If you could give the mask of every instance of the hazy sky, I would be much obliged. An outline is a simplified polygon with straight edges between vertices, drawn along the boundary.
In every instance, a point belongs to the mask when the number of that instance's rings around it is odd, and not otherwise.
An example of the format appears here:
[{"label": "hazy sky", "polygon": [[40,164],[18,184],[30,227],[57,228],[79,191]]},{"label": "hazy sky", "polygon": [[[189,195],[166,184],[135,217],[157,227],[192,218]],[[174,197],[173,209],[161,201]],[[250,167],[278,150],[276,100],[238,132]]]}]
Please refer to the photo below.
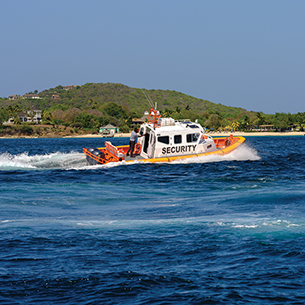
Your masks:
[{"label": "hazy sky", "polygon": [[7,97],[12,94],[22,94],[36,90],[40,91],[59,85],[84,84],[89,82],[118,83],[137,88],[156,89],[170,89],[221,104],[267,113],[284,112],[305,112],[305,1],[301,0],[286,1],[276,0],[208,0],[193,1],[167,0],[158,1],[138,0],[88,0],[84,1],[74,0],[0,0],[1,17],[0,22],[0,97]]}]

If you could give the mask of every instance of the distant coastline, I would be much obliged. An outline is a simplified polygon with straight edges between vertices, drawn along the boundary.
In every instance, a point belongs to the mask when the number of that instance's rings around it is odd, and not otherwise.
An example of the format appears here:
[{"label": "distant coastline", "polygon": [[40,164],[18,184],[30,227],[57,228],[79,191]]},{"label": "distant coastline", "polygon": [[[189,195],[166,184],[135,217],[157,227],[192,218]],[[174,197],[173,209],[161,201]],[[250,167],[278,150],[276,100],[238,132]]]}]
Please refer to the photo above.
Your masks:
[{"label": "distant coastline", "polygon": [[[232,132],[233,136],[242,136],[246,137],[251,136],[304,136],[305,132]],[[64,138],[80,138],[84,137],[89,138],[102,138],[100,135],[96,134],[89,134],[85,135],[81,135],[67,136]],[[217,133],[208,133],[213,137],[226,137],[231,135],[231,133],[230,132],[224,133],[219,133],[215,132]],[[130,133],[118,133],[113,136],[115,137],[130,137]]]},{"label": "distant coastline", "polygon": [[[242,136],[246,137],[259,136],[304,136],[305,132],[232,132],[233,136]],[[100,138],[106,140],[112,138],[105,138],[103,137],[99,134],[78,134],[80,135],[58,136],[47,137],[45,136],[36,136],[38,135],[32,136],[6,136],[0,137],[0,139],[9,139],[30,138]],[[230,136],[231,133],[227,132],[228,133],[211,133],[209,134],[213,137],[225,137]],[[117,133],[113,136],[116,138],[121,137],[129,138],[130,137],[130,133]]]}]

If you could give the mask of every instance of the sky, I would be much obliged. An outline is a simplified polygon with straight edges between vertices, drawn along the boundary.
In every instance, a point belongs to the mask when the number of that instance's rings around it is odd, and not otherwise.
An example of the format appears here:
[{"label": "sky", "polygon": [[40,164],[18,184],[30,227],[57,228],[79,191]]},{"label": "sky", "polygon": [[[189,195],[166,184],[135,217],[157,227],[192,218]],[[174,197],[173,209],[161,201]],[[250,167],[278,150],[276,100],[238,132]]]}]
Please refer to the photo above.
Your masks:
[{"label": "sky", "polygon": [[15,94],[23,94],[36,90],[40,91],[62,85],[82,85],[86,83],[119,83],[136,88],[173,90],[223,105],[243,108],[250,111],[261,111],[267,114],[279,112],[292,113],[305,112],[305,1],[301,0],[286,1],[278,0],[153,0],[83,0],[0,0],[0,98]]}]

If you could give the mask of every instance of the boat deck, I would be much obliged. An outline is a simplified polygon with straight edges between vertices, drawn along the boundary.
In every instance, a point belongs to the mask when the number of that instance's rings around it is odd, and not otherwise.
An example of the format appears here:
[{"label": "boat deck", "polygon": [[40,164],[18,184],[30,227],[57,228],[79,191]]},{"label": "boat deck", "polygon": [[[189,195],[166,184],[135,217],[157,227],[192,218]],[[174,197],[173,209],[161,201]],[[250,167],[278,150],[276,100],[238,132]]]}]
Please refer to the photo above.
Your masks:
[{"label": "boat deck", "polygon": [[134,157],[128,156],[125,155],[125,161],[136,160],[140,160],[144,158],[139,155],[135,155]]}]

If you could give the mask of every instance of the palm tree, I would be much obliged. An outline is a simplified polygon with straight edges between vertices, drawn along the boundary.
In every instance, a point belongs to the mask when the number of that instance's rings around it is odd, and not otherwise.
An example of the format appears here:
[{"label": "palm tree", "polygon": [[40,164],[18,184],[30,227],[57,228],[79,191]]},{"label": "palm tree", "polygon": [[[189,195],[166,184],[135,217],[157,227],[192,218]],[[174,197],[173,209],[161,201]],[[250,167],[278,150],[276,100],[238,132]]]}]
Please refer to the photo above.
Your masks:
[{"label": "palm tree", "polygon": [[9,113],[10,116],[12,117],[14,113],[14,110],[12,106],[13,105],[9,105],[7,109]]},{"label": "palm tree", "polygon": [[21,109],[19,105],[17,104],[16,104],[13,109],[13,110],[15,114],[19,114],[21,111]]},{"label": "palm tree", "polygon": [[239,127],[239,122],[237,121],[233,121],[231,125],[233,130],[234,130]]}]

